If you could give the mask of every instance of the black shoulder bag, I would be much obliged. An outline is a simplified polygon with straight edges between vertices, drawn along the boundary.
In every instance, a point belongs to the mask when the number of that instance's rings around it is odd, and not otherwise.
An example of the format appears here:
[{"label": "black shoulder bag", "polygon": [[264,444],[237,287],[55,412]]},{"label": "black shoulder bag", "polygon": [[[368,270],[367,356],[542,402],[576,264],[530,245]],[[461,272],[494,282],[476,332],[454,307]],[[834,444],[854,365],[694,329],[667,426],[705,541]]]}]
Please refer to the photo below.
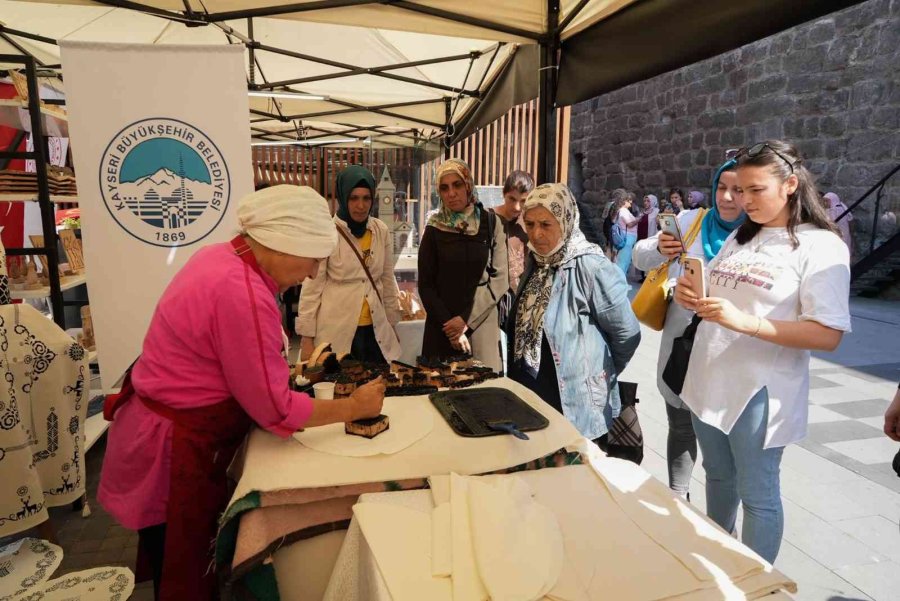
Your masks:
[{"label": "black shoulder bag", "polygon": [[671,353],[663,372],[663,380],[676,395],[681,395],[689,363],[697,327],[703,319],[695,314],[690,323],[681,336],[674,339]]}]

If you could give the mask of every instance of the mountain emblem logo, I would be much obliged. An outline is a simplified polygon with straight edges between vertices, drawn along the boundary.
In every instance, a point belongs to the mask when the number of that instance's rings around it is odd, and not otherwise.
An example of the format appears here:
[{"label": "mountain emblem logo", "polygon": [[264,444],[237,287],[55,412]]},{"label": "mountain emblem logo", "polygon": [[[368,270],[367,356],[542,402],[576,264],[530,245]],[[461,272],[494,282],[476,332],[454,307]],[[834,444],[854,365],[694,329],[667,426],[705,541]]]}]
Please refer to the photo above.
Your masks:
[{"label": "mountain emblem logo", "polygon": [[176,247],[187,246],[203,239],[217,227],[226,212],[230,199],[230,177],[226,161],[212,140],[194,126],[179,120],[167,118],[151,118],[132,123],[120,131],[109,143],[102,157],[100,167],[100,188],[104,203],[116,223],[132,236],[149,244],[162,247]]}]

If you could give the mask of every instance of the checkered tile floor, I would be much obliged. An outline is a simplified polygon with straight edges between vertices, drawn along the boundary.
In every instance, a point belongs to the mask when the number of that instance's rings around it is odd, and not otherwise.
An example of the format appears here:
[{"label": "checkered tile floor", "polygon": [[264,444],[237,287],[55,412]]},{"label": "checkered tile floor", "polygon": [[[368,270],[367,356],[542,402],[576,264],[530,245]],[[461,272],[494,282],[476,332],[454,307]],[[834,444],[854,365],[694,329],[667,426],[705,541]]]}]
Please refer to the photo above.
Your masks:
[{"label": "checkered tile floor", "polygon": [[811,370],[809,435],[800,445],[816,454],[895,491],[900,492],[900,480],[891,468],[891,462],[899,446],[883,434],[883,414],[897,391],[897,383],[900,379],[900,362],[849,368],[828,368]]}]

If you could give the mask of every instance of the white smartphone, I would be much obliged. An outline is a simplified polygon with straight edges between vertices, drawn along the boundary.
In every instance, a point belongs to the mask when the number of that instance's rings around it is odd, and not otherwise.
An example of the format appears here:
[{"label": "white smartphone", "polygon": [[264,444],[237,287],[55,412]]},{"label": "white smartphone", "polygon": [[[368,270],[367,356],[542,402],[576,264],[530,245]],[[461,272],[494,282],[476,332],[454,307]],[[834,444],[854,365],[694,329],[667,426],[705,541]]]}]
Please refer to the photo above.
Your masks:
[{"label": "white smartphone", "polygon": [[689,257],[685,256],[682,260],[683,271],[685,276],[690,280],[692,289],[702,298],[708,297],[707,283],[704,263],[701,259],[694,257]]},{"label": "white smartphone", "polygon": [[676,216],[672,213],[662,213],[657,216],[660,231],[674,236],[677,240],[683,244],[683,240],[678,222]]}]

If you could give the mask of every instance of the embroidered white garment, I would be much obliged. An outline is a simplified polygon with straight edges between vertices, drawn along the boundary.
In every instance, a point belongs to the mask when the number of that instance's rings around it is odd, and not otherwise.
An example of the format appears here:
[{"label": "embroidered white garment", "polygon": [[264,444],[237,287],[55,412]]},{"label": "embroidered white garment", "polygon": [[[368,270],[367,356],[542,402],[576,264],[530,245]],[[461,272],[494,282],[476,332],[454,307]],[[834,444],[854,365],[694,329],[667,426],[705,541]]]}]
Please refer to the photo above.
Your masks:
[{"label": "embroidered white garment", "polygon": [[[741,311],[770,320],[813,321],[843,332],[850,332],[849,295],[850,272],[848,248],[836,234],[808,225],[800,225],[795,232],[800,245],[794,250],[786,228],[763,228],[755,239],[739,246],[733,233],[707,269],[709,296],[728,299]],[[769,399],[765,448],[784,446],[802,439],[807,433],[810,351],[777,345],[703,321],[698,328],[681,398],[702,421],[728,434],[753,395],[766,386]]]},{"label": "embroidered white garment", "polygon": [[22,532],[48,519],[47,508],[66,505],[81,497],[85,492],[84,441],[83,428],[87,410],[88,360],[85,350],[53,322],[28,304],[0,305],[0,373],[7,383],[0,388],[0,483],[0,536]]}]

